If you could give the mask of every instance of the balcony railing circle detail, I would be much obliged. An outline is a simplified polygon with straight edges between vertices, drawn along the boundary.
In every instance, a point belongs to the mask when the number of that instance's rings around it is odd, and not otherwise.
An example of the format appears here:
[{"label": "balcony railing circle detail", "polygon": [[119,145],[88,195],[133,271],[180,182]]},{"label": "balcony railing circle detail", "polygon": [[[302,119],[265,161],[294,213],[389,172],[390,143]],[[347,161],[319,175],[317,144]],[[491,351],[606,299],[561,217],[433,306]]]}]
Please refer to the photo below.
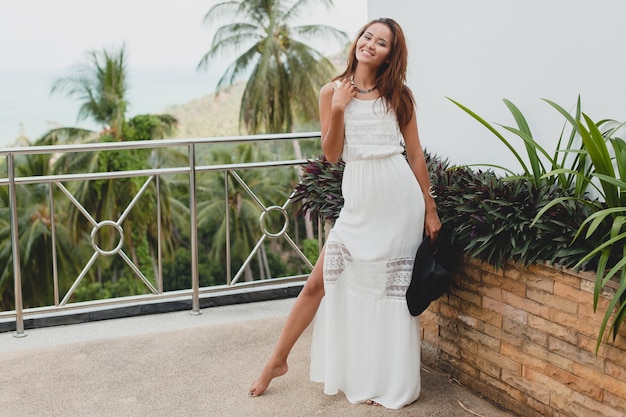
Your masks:
[{"label": "balcony railing circle detail", "polygon": [[[289,219],[288,215],[286,211],[283,207],[277,206],[269,206],[262,212],[259,219],[261,231],[266,235],[270,237],[279,237],[283,235],[287,229],[289,225]],[[272,211],[278,211],[282,214],[284,221],[283,226],[278,233],[272,233],[268,231],[265,222],[265,218],[267,214]]]},{"label": "balcony railing circle detail", "polygon": [[[267,237],[283,239],[310,271],[314,267],[290,235],[290,224],[286,209],[290,205],[293,188],[291,183],[286,185],[283,196],[289,195],[281,207],[266,207],[239,175],[239,171],[270,169],[277,167],[296,167],[307,163],[307,159],[259,160],[241,163],[197,165],[196,150],[201,147],[206,149],[217,144],[232,145],[246,143],[281,142],[299,140],[320,140],[320,132],[301,132],[297,133],[210,138],[171,139],[14,147],[0,149],[0,158],[7,159],[5,176],[0,175],[0,188],[8,187],[11,230],[11,248],[13,256],[15,311],[0,311],[0,320],[15,317],[16,338],[24,335],[24,314],[60,314],[73,308],[74,294],[96,263],[99,256],[118,255],[148,288],[151,294],[122,296],[81,302],[81,307],[102,306],[121,304],[150,302],[154,299],[174,299],[191,296],[193,314],[200,314],[200,295],[221,292],[240,287],[253,288],[304,281],[308,275],[273,276],[267,261],[263,267],[264,273],[252,282],[239,283],[239,280],[254,257],[258,255]],[[50,233],[52,243],[48,255],[52,260],[51,276],[54,304],[24,310],[21,290],[22,283],[18,224],[19,220],[16,199],[16,185],[46,185],[48,190],[48,202],[50,213],[56,213],[55,204],[56,199],[64,205],[73,204],[84,216],[91,228],[87,243],[94,251],[85,264],[78,258],[83,267],[77,275],[68,277],[74,281],[63,297],[59,281],[59,238],[56,232],[55,216],[51,216]],[[231,269],[233,260],[230,251],[231,240],[229,210],[225,209],[226,234],[224,238],[226,253],[225,265],[226,269],[226,285],[213,285],[206,287],[200,286],[198,253],[201,249],[198,234],[198,185],[196,179],[198,173],[225,172],[235,178],[260,209],[259,239],[233,277]],[[124,152],[136,149],[165,150],[170,148],[181,149],[181,159],[167,166],[132,170],[53,173],[49,175],[24,175],[15,169],[14,158],[20,156],[53,155],[117,151]],[[165,290],[163,283],[163,248],[165,240],[161,231],[163,203],[160,188],[162,178],[169,179],[179,175],[188,179],[189,195],[188,210],[182,200],[182,214],[188,213],[188,219],[180,218],[181,222],[189,222],[190,230],[189,243],[191,275],[188,290]],[[124,179],[129,178],[146,180],[116,220],[97,221],[64,184],[68,183]],[[155,206],[156,210],[154,222],[157,226],[157,237],[150,264],[142,265],[156,281],[156,286],[125,253],[123,224],[141,197]],[[225,197],[224,205],[228,204],[228,181],[225,181]],[[282,213],[283,221],[276,217],[274,210]],[[187,147],[186,163],[182,150]],[[147,192],[154,185],[156,192]],[[114,227],[105,233],[102,228]]]},{"label": "balcony railing circle detail", "polygon": [[[95,251],[104,256],[108,256],[117,254],[120,250],[123,244],[124,240],[124,235],[122,227],[117,223],[113,221],[109,220],[105,220],[100,222],[92,229],[91,234],[91,244]],[[99,247],[96,241],[96,235],[100,229],[107,226],[110,226],[116,229],[119,234],[119,239],[118,243],[114,249],[110,250],[105,250]]]}]

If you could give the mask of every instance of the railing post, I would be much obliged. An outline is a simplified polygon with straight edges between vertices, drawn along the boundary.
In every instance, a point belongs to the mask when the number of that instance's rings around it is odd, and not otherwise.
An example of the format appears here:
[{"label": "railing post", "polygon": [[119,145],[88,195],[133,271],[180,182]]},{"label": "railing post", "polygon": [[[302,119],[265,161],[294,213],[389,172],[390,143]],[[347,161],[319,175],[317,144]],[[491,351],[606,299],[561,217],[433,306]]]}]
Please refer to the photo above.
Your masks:
[{"label": "railing post", "polygon": [[9,199],[12,251],[14,278],[15,312],[16,312],[16,332],[15,337],[23,337],[27,335],[24,331],[22,290],[21,277],[18,224],[14,165],[14,154],[7,154],[7,162],[9,185]]},{"label": "railing post", "polygon": [[53,283],[54,298],[55,306],[59,306],[60,297],[59,294],[59,290],[58,267],[57,262],[56,239],[56,228],[55,213],[54,194],[53,189],[54,183],[48,183],[48,190],[50,213],[51,246],[52,254],[52,261]]},{"label": "railing post", "polygon": [[195,146],[192,142],[189,147],[189,165],[190,171],[189,175],[190,203],[190,224],[191,252],[192,298],[192,314],[200,314],[199,297],[199,283],[198,260],[198,244],[197,221],[197,209],[196,186]]},{"label": "railing post", "polygon": [[230,251],[230,217],[229,215],[230,211],[229,202],[228,179],[228,170],[224,170],[224,180],[225,202],[225,214],[226,232],[225,241],[226,257],[226,274],[227,284],[229,287],[232,283],[231,256]]},{"label": "railing post", "polygon": [[158,239],[157,250],[157,288],[159,294],[163,294],[163,278],[162,255],[162,218],[161,199],[160,180],[161,176],[157,174],[156,179],[156,189],[157,211],[157,235]]}]

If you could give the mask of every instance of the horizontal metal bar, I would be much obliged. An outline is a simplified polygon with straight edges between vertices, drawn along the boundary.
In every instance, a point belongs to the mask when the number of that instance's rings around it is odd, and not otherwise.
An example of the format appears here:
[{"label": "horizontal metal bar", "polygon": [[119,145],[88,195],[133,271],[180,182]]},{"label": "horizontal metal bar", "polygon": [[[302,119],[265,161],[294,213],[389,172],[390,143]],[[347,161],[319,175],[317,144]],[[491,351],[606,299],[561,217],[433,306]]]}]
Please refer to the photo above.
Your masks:
[{"label": "horizontal metal bar", "polygon": [[[140,170],[117,171],[93,173],[48,175],[44,176],[15,177],[15,184],[19,185],[60,182],[125,178],[134,177],[140,177],[156,175],[172,175],[183,174],[187,175],[191,172],[189,167],[177,167],[173,168],[159,168]],[[230,170],[236,170],[254,168],[261,168],[302,165],[308,161],[304,159],[299,160],[289,160],[232,164],[223,165],[197,166],[195,172],[204,172]],[[9,179],[0,179],[0,186],[9,184]]]},{"label": "horizontal metal bar", "polygon": [[[48,306],[29,308],[23,310],[24,317],[29,317],[50,314],[61,314],[65,312],[87,309],[105,309],[111,307],[123,305],[132,305],[143,302],[154,302],[163,301],[180,298],[189,300],[192,294],[192,289],[171,291],[159,294],[147,294],[107,299],[79,302],[58,306]],[[204,287],[200,289],[200,294],[203,295],[209,294],[230,293],[243,289],[249,289],[269,287],[281,284],[292,283],[297,283],[306,281],[308,275],[298,275],[290,277],[274,278],[270,280],[260,280],[248,282],[242,282],[232,286],[224,285],[219,285],[208,287]],[[15,319],[17,313],[13,310],[0,312],[0,321],[8,319]]]},{"label": "horizontal metal bar", "polygon": [[[64,174],[40,176],[20,177],[15,177],[15,183],[20,185],[58,182],[79,181],[88,180],[111,179],[148,176],[154,175],[177,174],[184,174],[188,175],[191,170],[187,167],[180,167],[178,168],[160,168],[141,170],[115,171],[107,172],[76,174]],[[0,185],[4,185],[8,184],[8,179],[0,179]]]},{"label": "horizontal metal bar", "polygon": [[289,160],[275,161],[259,162],[249,163],[231,164],[203,166],[197,166],[195,170],[199,172],[230,170],[230,171],[253,168],[263,168],[285,166],[293,166],[305,164],[308,161],[305,159],[301,159],[299,160]]},{"label": "horizontal metal bar", "polygon": [[159,147],[184,147],[192,144],[199,145],[272,141],[315,139],[320,137],[320,132],[301,132],[297,133],[269,134],[245,136],[231,136],[203,138],[168,139],[144,141],[112,142],[105,142],[82,144],[50,145],[43,146],[13,147],[6,147],[0,148],[0,155],[10,154],[17,155],[27,155],[61,153],[86,152],[133,149],[151,149]]}]

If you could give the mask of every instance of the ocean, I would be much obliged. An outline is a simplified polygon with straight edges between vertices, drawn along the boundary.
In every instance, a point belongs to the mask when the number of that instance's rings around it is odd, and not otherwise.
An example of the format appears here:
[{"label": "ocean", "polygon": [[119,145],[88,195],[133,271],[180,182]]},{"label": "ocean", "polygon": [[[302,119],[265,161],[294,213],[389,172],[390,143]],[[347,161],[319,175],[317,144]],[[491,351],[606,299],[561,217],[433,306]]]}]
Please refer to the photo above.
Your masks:
[{"label": "ocean", "polygon": [[[80,127],[93,130],[100,127],[88,120],[76,121],[80,105],[77,100],[60,93],[50,94],[54,80],[66,74],[68,69],[45,68],[7,69],[0,68],[0,148],[14,144],[17,138],[23,135],[32,141],[41,136],[52,128],[59,127]],[[204,72],[196,72],[194,68],[128,68],[128,100],[127,119],[139,114],[160,113],[169,105],[180,105],[214,92],[217,83],[226,66],[219,68],[214,68]]]}]

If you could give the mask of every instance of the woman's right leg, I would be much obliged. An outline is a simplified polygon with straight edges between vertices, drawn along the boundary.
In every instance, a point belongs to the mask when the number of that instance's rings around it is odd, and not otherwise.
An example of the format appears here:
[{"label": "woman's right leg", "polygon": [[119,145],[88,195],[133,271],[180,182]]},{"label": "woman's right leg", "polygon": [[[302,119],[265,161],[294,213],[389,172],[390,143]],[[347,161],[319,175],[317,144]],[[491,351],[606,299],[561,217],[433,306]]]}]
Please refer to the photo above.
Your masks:
[{"label": "woman's right leg", "polygon": [[289,354],[296,342],[312,321],[315,316],[321,301],[324,295],[323,272],[324,249],[323,249],[313,269],[295,302],[280,335],[273,352],[260,375],[253,383],[249,391],[249,396],[259,396],[263,394],[273,378],[284,375],[288,371],[287,359]]}]

